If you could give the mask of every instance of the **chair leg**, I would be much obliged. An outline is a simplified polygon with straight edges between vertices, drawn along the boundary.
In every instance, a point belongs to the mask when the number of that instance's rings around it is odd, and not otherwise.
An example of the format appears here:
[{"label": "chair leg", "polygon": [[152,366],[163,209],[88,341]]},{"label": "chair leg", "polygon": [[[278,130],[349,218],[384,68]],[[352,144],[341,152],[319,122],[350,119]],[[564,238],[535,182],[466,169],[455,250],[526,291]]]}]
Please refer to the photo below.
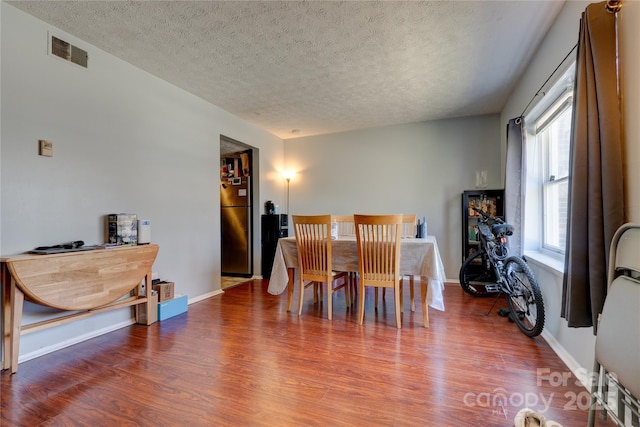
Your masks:
[{"label": "chair leg", "polygon": [[404,284],[404,276],[401,276],[399,280],[400,291],[401,299],[400,303],[401,311],[404,312],[403,294]]},{"label": "chair leg", "polygon": [[295,284],[295,269],[291,268],[288,268],[288,294],[287,311],[291,311],[291,307],[293,295]]},{"label": "chair leg", "polygon": [[375,287],[375,294],[374,292],[375,298],[374,297],[375,302],[374,306],[377,310],[378,306],[378,290],[381,289],[382,295],[382,300],[384,303],[386,294],[386,288],[382,287],[384,288]]},{"label": "chair leg", "polygon": [[303,304],[304,294],[305,287],[304,282],[301,278],[300,283],[299,301],[298,308],[298,314],[301,315],[302,308]]},{"label": "chair leg", "polygon": [[[411,311],[415,313],[415,299],[414,280],[414,276],[410,274],[409,278],[410,294]],[[400,281],[401,293],[404,288],[404,282],[405,277],[403,275],[400,279]],[[403,299],[401,302],[401,306],[402,312],[404,312],[403,305]]]},{"label": "chair leg", "polygon": [[350,285],[349,276],[347,273],[347,276],[343,276],[342,278],[343,282],[343,287],[345,295],[345,302],[347,310],[350,306],[351,304]]},{"label": "chair leg", "polygon": [[360,293],[359,297],[358,308],[358,324],[362,326],[364,316],[365,292],[364,286],[360,285],[359,288]]},{"label": "chair leg", "polygon": [[398,283],[397,285],[394,289],[395,311],[396,323],[397,328],[400,329],[401,327],[401,299],[402,291]]},{"label": "chair leg", "polygon": [[427,292],[427,285],[425,281],[421,278],[420,282],[421,296],[421,306],[423,313],[423,324],[425,328],[429,327],[428,309],[427,300],[426,302]]},{"label": "chair leg", "polygon": [[351,274],[352,299],[351,297],[352,304],[355,304],[357,299],[358,291],[358,277],[357,273],[353,272]]},{"label": "chair leg", "polygon": [[328,319],[332,321],[332,310],[333,290],[333,286],[332,282],[331,282],[327,284],[327,291],[328,305],[327,303],[328,309]]},{"label": "chair leg", "polygon": [[415,295],[414,288],[414,277],[412,274],[410,277],[410,291],[411,307],[411,311],[414,312],[415,310],[415,298],[414,293]]},{"label": "chair leg", "polygon": [[345,288],[346,286],[346,291],[349,295],[348,308],[355,305],[357,301],[357,287],[356,272],[349,272],[345,279],[346,283]]},{"label": "chair leg", "polygon": [[596,359],[593,368],[593,375],[595,376],[592,380],[591,395],[591,399],[589,409],[587,427],[594,427],[595,423],[595,418],[597,410],[597,401],[596,396],[600,391],[601,379],[602,375],[601,374],[600,365]]},{"label": "chair leg", "polygon": [[287,293],[288,293],[287,302],[287,311],[291,311],[291,307],[293,295],[293,289],[295,285],[294,283],[290,282],[288,286]]}]

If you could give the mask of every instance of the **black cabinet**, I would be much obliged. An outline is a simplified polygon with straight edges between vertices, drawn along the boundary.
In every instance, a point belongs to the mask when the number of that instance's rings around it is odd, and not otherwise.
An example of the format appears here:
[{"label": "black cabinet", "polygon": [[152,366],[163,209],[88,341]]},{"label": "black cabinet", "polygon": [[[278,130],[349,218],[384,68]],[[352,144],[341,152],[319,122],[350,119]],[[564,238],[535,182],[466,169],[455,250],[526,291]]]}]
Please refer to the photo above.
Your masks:
[{"label": "black cabinet", "polygon": [[262,277],[269,280],[271,273],[274,259],[279,237],[287,237],[288,233],[287,224],[288,226],[288,216],[283,214],[281,215],[273,214],[271,215],[262,215],[261,220],[262,276]]},{"label": "black cabinet", "polygon": [[471,254],[479,249],[478,222],[480,215],[473,210],[472,206],[484,211],[491,216],[495,216],[504,218],[504,190],[470,190],[462,192],[462,263]]}]

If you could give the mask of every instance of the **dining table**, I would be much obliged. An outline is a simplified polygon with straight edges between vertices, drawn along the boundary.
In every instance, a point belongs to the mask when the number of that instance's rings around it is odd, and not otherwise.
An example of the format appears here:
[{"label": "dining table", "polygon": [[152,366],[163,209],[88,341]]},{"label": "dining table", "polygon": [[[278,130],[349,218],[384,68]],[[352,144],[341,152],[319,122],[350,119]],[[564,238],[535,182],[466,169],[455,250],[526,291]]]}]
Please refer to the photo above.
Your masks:
[{"label": "dining table", "polygon": [[[401,276],[409,276],[420,277],[421,303],[424,327],[429,327],[428,312],[428,306],[441,311],[445,310],[443,297],[444,285],[446,277],[444,267],[439,252],[435,236],[427,236],[423,238],[401,238],[400,270]],[[268,287],[268,294],[279,295],[288,289],[288,299],[287,310],[290,310],[294,286],[297,277],[296,270],[298,266],[298,257],[295,235],[278,239],[273,265]],[[340,236],[332,240],[332,269],[335,271],[358,272],[358,254],[356,236]]]}]

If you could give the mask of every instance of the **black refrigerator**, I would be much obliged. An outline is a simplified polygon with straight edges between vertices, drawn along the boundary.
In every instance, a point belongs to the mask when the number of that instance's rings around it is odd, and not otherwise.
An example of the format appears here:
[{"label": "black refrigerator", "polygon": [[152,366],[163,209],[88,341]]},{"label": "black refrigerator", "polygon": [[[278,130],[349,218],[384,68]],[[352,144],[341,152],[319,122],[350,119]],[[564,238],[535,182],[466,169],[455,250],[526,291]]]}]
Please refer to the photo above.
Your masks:
[{"label": "black refrigerator", "polygon": [[288,216],[285,214],[270,214],[261,216],[261,233],[262,255],[262,277],[266,279],[270,278],[271,273],[278,241],[279,238],[288,236]]},{"label": "black refrigerator", "polygon": [[253,277],[252,242],[252,216],[251,195],[250,176],[243,177],[231,178],[221,186],[221,234],[222,270],[223,275],[243,277]]}]

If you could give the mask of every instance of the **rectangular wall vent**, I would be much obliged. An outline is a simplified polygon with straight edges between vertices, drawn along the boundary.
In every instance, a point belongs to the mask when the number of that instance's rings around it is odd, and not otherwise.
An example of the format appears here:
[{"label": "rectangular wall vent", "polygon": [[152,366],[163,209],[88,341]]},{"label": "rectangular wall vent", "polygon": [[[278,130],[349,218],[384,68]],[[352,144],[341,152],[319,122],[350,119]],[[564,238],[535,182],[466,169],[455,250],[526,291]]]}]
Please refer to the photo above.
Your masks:
[{"label": "rectangular wall vent", "polygon": [[86,68],[88,67],[88,53],[82,49],[54,36],[51,36],[50,47],[51,45],[51,54]]}]

